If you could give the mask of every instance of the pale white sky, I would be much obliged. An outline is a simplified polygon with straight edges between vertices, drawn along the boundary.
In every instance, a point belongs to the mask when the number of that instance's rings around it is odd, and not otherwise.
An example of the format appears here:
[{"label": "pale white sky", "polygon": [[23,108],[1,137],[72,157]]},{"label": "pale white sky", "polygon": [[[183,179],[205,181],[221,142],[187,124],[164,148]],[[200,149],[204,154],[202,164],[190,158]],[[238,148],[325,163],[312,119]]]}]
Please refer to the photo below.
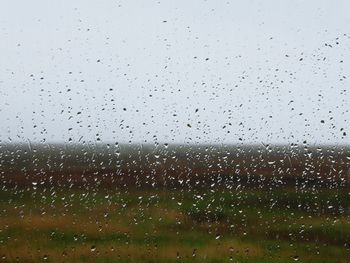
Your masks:
[{"label": "pale white sky", "polygon": [[46,0],[2,0],[0,11],[0,142],[29,141],[67,142],[71,137],[73,142],[94,141],[98,138],[103,142],[124,142],[231,143],[257,143],[261,142],[284,143],[307,141],[311,143],[350,143],[350,92],[349,88],[350,58],[350,1],[295,0],[285,1],[270,0],[252,1],[194,1],[184,0],[172,1]]}]

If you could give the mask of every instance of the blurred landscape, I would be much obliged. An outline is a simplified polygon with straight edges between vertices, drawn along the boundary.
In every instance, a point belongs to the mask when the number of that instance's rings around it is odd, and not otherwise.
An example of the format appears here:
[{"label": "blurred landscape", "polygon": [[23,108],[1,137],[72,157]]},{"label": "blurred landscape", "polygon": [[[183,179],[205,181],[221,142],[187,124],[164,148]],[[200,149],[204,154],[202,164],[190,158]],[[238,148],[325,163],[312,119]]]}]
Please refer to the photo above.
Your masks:
[{"label": "blurred landscape", "polygon": [[350,14],[350,1],[275,1],[271,0],[237,1],[180,0],[174,1],[136,1],[124,0],[90,1],[83,0],[31,1],[1,1],[0,17],[0,263],[72,262],[123,263],[290,263],[350,263]]},{"label": "blurred landscape", "polygon": [[2,262],[242,262],[350,262],[350,193],[349,182],[350,146],[267,145],[263,144],[246,146],[230,145],[134,145],[104,144],[78,145],[44,144],[16,144],[1,145],[0,172],[2,182],[0,212],[0,253]]},{"label": "blurred landscape", "polygon": [[350,182],[350,146],[334,146],[326,145],[322,146],[294,145],[236,145],[178,145],[158,144],[154,145],[108,144],[29,144],[5,144],[0,146],[0,174],[4,185],[30,186],[34,183],[38,186],[62,185],[69,186],[87,186],[96,187],[102,185],[106,186],[151,187],[195,187],[224,186],[234,183],[262,184],[284,185],[299,182],[305,184],[346,186]]}]

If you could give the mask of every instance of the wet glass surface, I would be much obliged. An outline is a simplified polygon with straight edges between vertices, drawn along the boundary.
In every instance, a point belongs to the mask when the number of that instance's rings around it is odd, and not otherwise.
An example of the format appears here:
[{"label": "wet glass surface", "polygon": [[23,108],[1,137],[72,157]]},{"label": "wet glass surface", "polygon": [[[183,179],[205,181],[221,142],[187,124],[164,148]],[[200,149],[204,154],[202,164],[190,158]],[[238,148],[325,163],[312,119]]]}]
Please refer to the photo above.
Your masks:
[{"label": "wet glass surface", "polygon": [[349,87],[350,60],[349,3],[345,1],[152,1],[82,1],[13,0],[2,3],[0,17],[0,262],[7,262],[315,262],[350,262],[350,139],[349,134],[350,100]]}]

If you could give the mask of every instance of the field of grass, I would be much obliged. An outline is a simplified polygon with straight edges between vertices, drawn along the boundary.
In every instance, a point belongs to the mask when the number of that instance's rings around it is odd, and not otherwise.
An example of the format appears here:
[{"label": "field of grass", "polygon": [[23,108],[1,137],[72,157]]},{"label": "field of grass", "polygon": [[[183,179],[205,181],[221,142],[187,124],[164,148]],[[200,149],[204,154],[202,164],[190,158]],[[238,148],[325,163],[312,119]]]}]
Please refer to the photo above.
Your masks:
[{"label": "field of grass", "polygon": [[6,262],[189,262],[350,262],[350,189],[302,188],[292,187],[259,189],[234,186],[230,189],[210,188],[206,190],[202,189],[161,190],[99,189],[87,189],[37,188],[26,189],[4,188],[0,191],[0,260]]}]

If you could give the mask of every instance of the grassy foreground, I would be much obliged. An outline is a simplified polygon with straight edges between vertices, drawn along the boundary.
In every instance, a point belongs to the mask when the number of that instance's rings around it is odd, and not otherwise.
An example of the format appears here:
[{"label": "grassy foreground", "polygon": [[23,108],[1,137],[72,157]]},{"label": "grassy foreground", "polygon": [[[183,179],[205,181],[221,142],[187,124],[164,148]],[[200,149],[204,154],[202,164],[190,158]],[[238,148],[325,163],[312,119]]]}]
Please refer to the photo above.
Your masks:
[{"label": "grassy foreground", "polygon": [[350,262],[350,200],[349,189],[334,189],[316,188],[299,189],[294,187],[266,189],[235,187],[231,189],[204,189],[163,190],[87,189],[37,189],[4,189],[0,191],[0,260],[6,262],[184,262]]}]

